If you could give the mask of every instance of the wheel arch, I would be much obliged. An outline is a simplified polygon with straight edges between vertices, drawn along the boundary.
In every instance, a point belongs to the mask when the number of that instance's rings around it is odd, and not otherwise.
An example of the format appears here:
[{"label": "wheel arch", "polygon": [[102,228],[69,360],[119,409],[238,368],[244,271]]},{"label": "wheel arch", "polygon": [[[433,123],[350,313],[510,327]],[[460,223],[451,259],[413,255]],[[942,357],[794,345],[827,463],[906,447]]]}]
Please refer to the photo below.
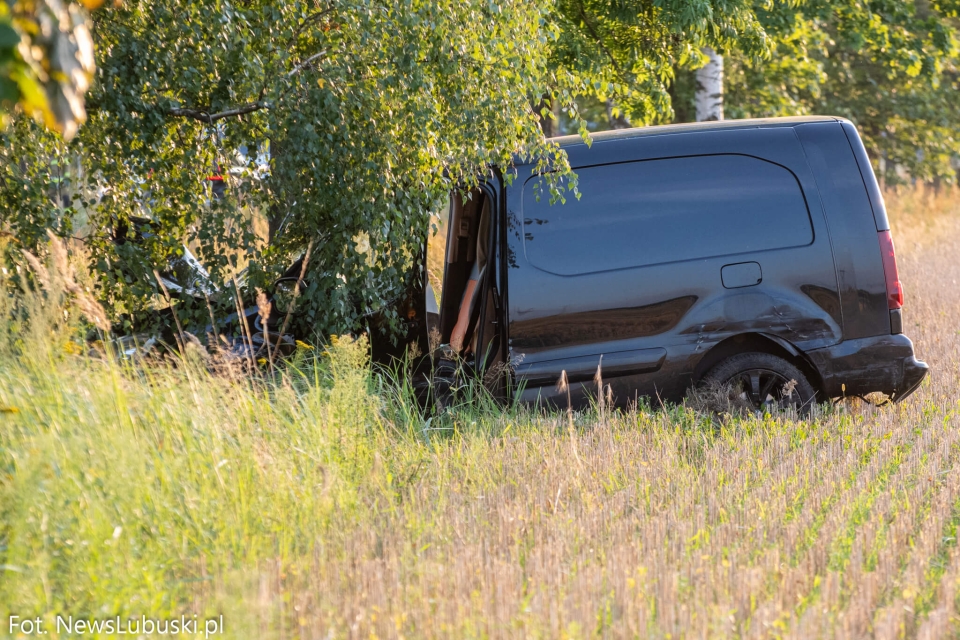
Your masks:
[{"label": "wheel arch", "polygon": [[692,381],[695,385],[715,366],[729,357],[743,353],[754,352],[768,353],[783,358],[798,368],[804,374],[819,396],[823,395],[823,380],[816,366],[807,358],[805,354],[789,342],[779,337],[761,333],[745,333],[726,338],[711,348],[700,360],[694,369]]}]

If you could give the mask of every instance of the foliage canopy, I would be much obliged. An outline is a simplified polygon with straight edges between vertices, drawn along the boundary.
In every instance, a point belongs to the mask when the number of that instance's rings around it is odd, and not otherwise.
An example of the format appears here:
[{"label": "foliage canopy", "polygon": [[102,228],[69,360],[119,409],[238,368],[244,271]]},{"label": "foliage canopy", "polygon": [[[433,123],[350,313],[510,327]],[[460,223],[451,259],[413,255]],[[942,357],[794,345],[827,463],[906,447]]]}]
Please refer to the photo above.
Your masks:
[{"label": "foliage canopy", "polygon": [[[540,120],[560,105],[581,133],[586,129],[577,102],[587,94],[638,124],[691,119],[694,69],[703,63],[702,47],[711,46],[727,57],[727,114],[734,117],[827,113],[848,117],[859,126],[875,159],[882,157],[922,178],[949,175],[960,144],[957,0],[648,0],[610,3],[597,0],[292,0],[128,0],[93,12],[97,73],[87,100],[88,121],[71,142],[32,122],[30,114],[69,135],[84,117],[81,96],[94,61],[84,59],[86,23],[79,5],[39,0],[0,6],[0,111],[19,101],[22,111],[0,134],[0,203],[4,228],[28,249],[44,239],[46,228],[85,240],[97,270],[99,294],[130,330],[150,317],[158,292],[152,271],[189,243],[221,289],[245,266],[248,287],[263,286],[311,245],[303,321],[323,333],[347,331],[394,299],[419,256],[431,213],[453,186],[470,186],[495,164],[508,176],[516,157],[535,161],[554,178],[554,198],[576,188],[563,153],[542,134]],[[113,233],[134,215],[151,217],[159,229],[144,245],[114,243]],[[208,176],[221,173],[228,177],[227,198],[212,198]],[[187,320],[206,324],[207,310],[182,308]],[[57,14],[59,31],[44,27]]]},{"label": "foliage canopy", "polygon": [[[432,210],[453,185],[473,183],[492,164],[508,170],[515,154],[565,175],[565,157],[544,138],[530,100],[550,84],[546,47],[555,32],[544,7],[522,0],[422,0],[336,0],[322,4],[309,1],[127,0],[116,8],[95,13],[98,81],[88,100],[90,119],[70,146],[22,121],[7,132],[0,171],[0,207],[17,212],[25,243],[41,237],[44,225],[72,234],[69,221],[79,216],[93,233],[87,236],[102,275],[101,287],[117,311],[146,311],[156,290],[151,268],[189,239],[216,282],[223,282],[247,261],[251,284],[264,284],[272,277],[268,265],[285,266],[313,241],[304,319],[325,332],[347,330],[393,297],[414,261]],[[114,246],[107,233],[121,221],[137,214],[151,216],[161,227],[143,255],[132,245]],[[213,202],[204,178],[220,170],[230,172],[230,197]],[[251,232],[250,216],[258,212],[269,220],[270,241],[267,246]],[[51,211],[49,187],[52,180],[72,196]],[[68,176],[50,177],[51,155],[61,167],[75,161]],[[268,148],[269,167],[262,166]]]},{"label": "foliage canopy", "polygon": [[803,113],[821,113],[845,117],[857,124],[874,160],[884,158],[890,172],[896,164],[906,168],[912,177],[926,180],[955,174],[950,160],[960,155],[960,55],[957,14],[960,3],[950,0],[945,2],[876,0],[867,3],[851,0],[808,0],[792,10],[778,5],[758,9],[758,17],[768,32],[778,32],[776,51],[770,63],[761,65],[736,55],[727,88],[733,117]]},{"label": "foliage canopy", "polygon": [[741,2],[704,2],[666,1],[613,4],[591,0],[562,0],[556,5],[563,34],[554,49],[555,64],[620,86],[603,96],[620,104],[633,124],[693,120],[694,70],[704,63],[698,48],[709,45],[726,56],[725,106],[728,118],[818,114],[843,116],[857,124],[874,159],[885,158],[887,167],[904,166],[914,178],[927,179],[955,174],[950,160],[960,155],[960,110],[956,106],[960,93],[959,4],[956,0],[868,0],[745,0]]},{"label": "foliage canopy", "polygon": [[678,67],[700,67],[705,60],[699,49],[707,45],[725,49],[737,49],[758,60],[768,57],[774,45],[757,16],[753,0],[646,0],[639,2],[606,2],[602,0],[558,0],[552,12],[560,28],[560,36],[552,46],[551,64],[584,81],[601,100],[611,100],[619,106],[632,123],[639,125],[669,120],[671,112],[670,88]]}]

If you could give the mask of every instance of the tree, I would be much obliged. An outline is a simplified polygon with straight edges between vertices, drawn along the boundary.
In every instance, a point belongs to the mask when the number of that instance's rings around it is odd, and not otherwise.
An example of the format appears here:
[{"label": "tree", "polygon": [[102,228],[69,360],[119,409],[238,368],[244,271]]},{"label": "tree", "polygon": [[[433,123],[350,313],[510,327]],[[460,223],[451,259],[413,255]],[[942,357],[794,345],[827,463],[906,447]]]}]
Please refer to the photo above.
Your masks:
[{"label": "tree", "polygon": [[82,4],[64,0],[21,0],[17,2],[0,1],[0,125],[5,124],[15,106],[70,139],[85,119],[84,98],[94,71],[94,53],[84,8],[95,9],[103,0],[83,0]]},{"label": "tree", "polygon": [[710,121],[723,120],[724,116],[723,106],[724,94],[724,61],[723,56],[719,54],[711,47],[703,47],[703,53],[709,61],[696,71],[696,90],[695,97],[697,121]]},{"label": "tree", "polygon": [[[534,159],[551,172],[561,196],[567,169],[564,155],[544,139],[531,99],[548,88],[547,46],[554,32],[545,8],[525,0],[332,0],[328,2],[257,0],[128,0],[95,16],[98,80],[88,99],[89,120],[68,148],[22,121],[10,127],[0,153],[29,162],[0,162],[0,203],[8,225],[34,228],[48,223],[61,233],[77,233],[69,220],[86,219],[85,239],[94,254],[103,299],[130,319],[150,317],[150,302],[157,292],[151,270],[189,239],[216,282],[225,283],[248,261],[250,285],[263,284],[312,244],[302,311],[309,326],[324,333],[354,329],[363,315],[378,311],[395,297],[415,261],[434,206],[452,186],[473,184],[494,163],[508,174],[514,155]],[[66,180],[71,202],[62,215],[50,216],[49,193],[31,189],[37,178],[50,180],[46,167],[78,157],[83,168]],[[142,247],[112,244],[108,231],[137,214],[151,216],[162,229]],[[233,172],[227,200],[211,201],[204,179],[217,166]],[[250,216],[258,213],[272,216],[276,233],[267,247],[251,230]],[[241,158],[235,151],[243,147],[270,147],[269,171],[257,171],[252,152]],[[197,309],[193,319],[204,322],[207,310]]]},{"label": "tree", "polygon": [[842,115],[857,124],[872,158],[879,164],[881,157],[890,170],[896,165],[907,168],[912,176],[923,179],[953,175],[950,159],[960,153],[960,111],[956,106],[959,87],[957,2],[903,2],[888,0],[809,0],[795,6],[788,3],[758,7],[757,16],[766,31],[776,37],[776,55],[761,64],[735,51],[728,58],[726,104],[732,117],[811,114]]},{"label": "tree", "polygon": [[705,46],[717,51],[735,47],[747,55],[759,59],[767,55],[773,45],[757,17],[751,0],[689,2],[684,0],[625,2],[610,3],[599,0],[558,0],[553,13],[561,34],[552,46],[551,63],[556,67],[559,80],[570,78],[576,79],[602,101],[611,100],[615,107],[611,115],[615,118],[622,109],[631,123],[638,125],[669,121],[672,115],[670,88],[678,68],[701,67],[708,59],[700,52]]},{"label": "tree", "polygon": [[[885,158],[888,170],[900,165],[922,180],[955,174],[950,162],[960,154],[960,112],[955,105],[960,85],[957,38],[960,4],[955,0],[756,0],[720,3],[662,2],[610,3],[588,0],[559,0],[556,11],[563,33],[554,48],[553,60],[560,70],[584,78],[604,100],[610,98],[638,125],[660,122],[688,122],[709,117],[696,93],[712,81],[715,88],[701,91],[701,97],[722,93],[726,117],[736,118],[830,113],[848,118],[857,124],[875,163]],[[615,128],[609,118],[594,118],[599,128]],[[713,63],[723,60],[722,90]]]}]

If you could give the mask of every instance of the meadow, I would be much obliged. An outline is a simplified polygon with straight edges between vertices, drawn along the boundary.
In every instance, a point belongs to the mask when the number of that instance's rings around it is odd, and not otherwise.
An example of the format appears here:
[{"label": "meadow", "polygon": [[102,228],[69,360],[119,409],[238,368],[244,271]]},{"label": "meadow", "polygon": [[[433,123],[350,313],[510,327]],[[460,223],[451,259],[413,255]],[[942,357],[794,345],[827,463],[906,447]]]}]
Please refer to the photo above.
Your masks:
[{"label": "meadow", "polygon": [[0,359],[0,636],[10,634],[8,616],[40,617],[54,639],[56,617],[224,617],[224,637],[241,638],[780,638],[939,638],[960,635],[960,259],[960,191],[887,193],[905,293],[905,330],[933,371],[920,390],[901,404],[879,408],[855,399],[820,408],[808,420],[779,416],[718,418],[689,406],[577,413],[571,429],[566,416],[517,407],[499,408],[481,396],[432,419],[420,415],[403,380],[370,370],[363,342],[337,338],[322,352],[304,347],[271,378],[250,377],[228,367],[211,368],[201,352],[190,351],[180,364],[137,366],[76,353],[58,316],[27,330],[1,332]]}]

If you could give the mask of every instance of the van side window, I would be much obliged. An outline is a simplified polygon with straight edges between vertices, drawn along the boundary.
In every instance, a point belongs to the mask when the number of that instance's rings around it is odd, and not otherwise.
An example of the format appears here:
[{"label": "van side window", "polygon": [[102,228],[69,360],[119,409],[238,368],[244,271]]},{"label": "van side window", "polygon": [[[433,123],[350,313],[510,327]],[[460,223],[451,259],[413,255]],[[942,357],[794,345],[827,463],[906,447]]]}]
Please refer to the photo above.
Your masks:
[{"label": "van side window", "polygon": [[750,156],[727,154],[651,160],[574,169],[579,177],[580,200],[568,197],[566,203],[550,204],[546,189],[535,176],[527,181],[523,190],[524,246],[527,261],[546,272],[568,276],[671,262],[806,245],[813,241],[813,231],[805,198],[794,174],[782,166]]}]

